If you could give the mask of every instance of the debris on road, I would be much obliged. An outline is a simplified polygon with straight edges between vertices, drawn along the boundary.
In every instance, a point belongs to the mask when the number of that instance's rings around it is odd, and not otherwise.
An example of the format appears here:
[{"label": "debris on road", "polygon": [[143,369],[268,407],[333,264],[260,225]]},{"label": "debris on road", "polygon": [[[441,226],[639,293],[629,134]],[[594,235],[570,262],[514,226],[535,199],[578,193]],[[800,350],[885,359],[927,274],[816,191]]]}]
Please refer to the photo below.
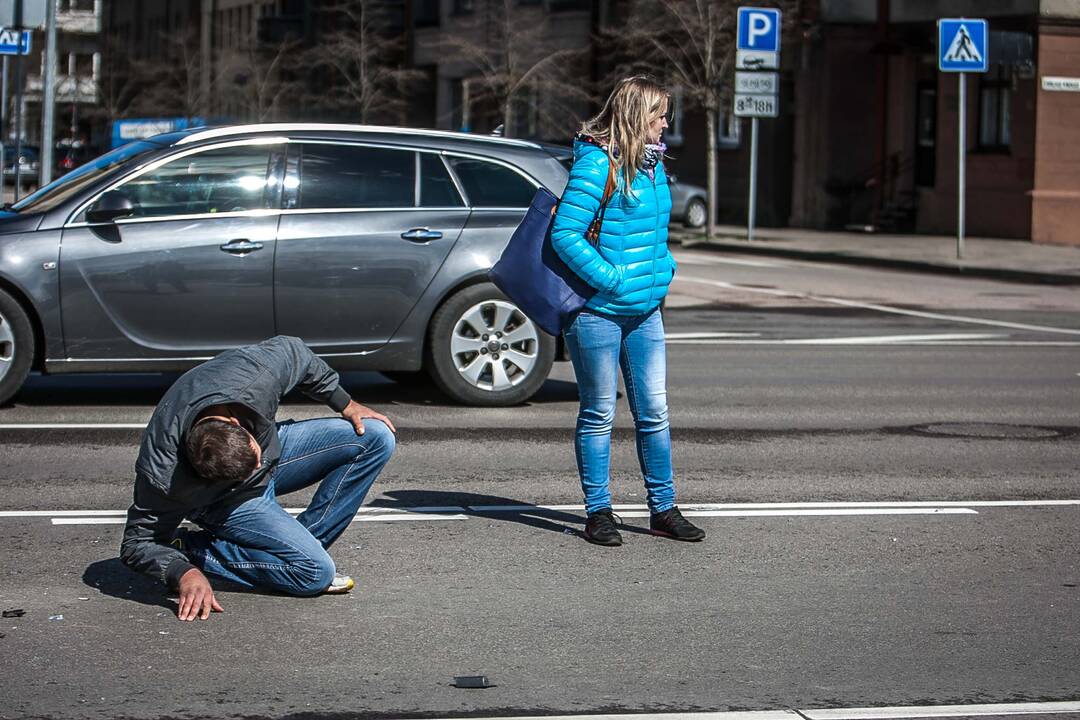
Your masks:
[{"label": "debris on road", "polygon": [[47,618],[51,621],[60,621],[64,620],[64,616],[61,614],[55,614],[57,615],[52,615]]},{"label": "debris on road", "polygon": [[25,610],[19,608],[13,609],[5,610],[1,613],[3,618],[14,618],[21,617],[25,614]]},{"label": "debris on road", "polygon": [[454,676],[454,686],[458,688],[467,689],[481,689],[493,687],[495,686],[489,682],[488,677],[480,674],[475,676]]}]

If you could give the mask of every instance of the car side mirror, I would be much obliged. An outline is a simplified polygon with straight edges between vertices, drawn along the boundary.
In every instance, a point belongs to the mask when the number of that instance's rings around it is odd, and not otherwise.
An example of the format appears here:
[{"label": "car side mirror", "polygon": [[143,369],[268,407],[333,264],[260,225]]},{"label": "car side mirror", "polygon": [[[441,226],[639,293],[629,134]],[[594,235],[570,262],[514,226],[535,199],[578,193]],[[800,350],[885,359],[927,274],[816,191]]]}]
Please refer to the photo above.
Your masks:
[{"label": "car side mirror", "polygon": [[86,211],[86,218],[89,223],[110,223],[119,218],[130,216],[135,213],[135,206],[129,197],[121,191],[113,190],[105,193]]}]

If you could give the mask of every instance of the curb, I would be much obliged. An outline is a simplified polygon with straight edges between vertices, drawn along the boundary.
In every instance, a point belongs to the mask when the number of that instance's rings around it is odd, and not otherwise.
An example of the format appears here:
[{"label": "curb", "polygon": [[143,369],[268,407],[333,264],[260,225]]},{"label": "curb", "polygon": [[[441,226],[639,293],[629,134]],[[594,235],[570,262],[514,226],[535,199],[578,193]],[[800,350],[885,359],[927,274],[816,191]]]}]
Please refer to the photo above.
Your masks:
[{"label": "curb", "polygon": [[887,258],[842,252],[773,247],[769,247],[766,240],[749,244],[744,240],[737,243],[731,242],[732,238],[707,243],[704,239],[678,237],[672,239],[686,249],[703,250],[778,257],[863,266],[916,271],[933,274],[993,279],[1019,283],[1065,286],[1080,286],[1080,275],[1002,268],[955,265],[927,261]]}]

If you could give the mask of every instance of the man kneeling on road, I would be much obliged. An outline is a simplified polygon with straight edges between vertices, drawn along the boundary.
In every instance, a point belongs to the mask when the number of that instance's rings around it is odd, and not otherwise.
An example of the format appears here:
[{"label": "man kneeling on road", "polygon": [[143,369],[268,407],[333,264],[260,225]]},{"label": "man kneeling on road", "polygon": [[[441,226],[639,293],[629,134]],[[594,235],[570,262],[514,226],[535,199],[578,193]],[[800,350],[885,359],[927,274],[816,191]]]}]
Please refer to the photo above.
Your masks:
[{"label": "man kneeling on road", "polygon": [[[338,375],[297,338],[280,336],[255,345],[230,350],[187,372],[169,389],[157,407],[144,434],[136,464],[134,501],[128,512],[120,558],[131,568],[155,576],[179,592],[178,617],[182,620],[206,619],[212,611],[221,611],[206,576],[220,577],[244,586],[262,588],[299,596],[349,592],[354,580],[338,573],[327,549],[351,522],[366,494],[395,449],[395,429],[388,418],[357,403],[340,387]],[[343,417],[274,423],[281,398],[295,388],[340,413]],[[275,498],[317,483],[318,487],[307,509],[294,519]],[[203,529],[195,531],[178,528],[185,517]]]}]

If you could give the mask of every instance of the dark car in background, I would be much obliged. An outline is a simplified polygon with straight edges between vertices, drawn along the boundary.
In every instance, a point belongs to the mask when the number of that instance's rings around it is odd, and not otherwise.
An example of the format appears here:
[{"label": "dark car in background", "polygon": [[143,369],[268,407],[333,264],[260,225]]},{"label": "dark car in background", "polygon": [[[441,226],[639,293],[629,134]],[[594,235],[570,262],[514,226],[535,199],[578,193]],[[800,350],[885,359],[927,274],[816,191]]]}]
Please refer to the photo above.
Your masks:
[{"label": "dark car in background", "polygon": [[[40,172],[40,150],[37,146],[27,145],[21,145],[18,149],[19,180],[20,186],[35,185],[39,182]],[[5,181],[14,183],[16,171],[16,145],[12,143],[3,145],[3,173]]]},{"label": "dark car in background", "polygon": [[536,143],[446,132],[328,124],[270,124],[181,131],[130,143],[76,169],[0,214],[0,403],[15,395],[32,367],[46,373],[182,371],[226,349],[280,334],[297,335],[338,370],[375,370],[409,381],[425,371],[446,394],[462,404],[506,405],[524,402],[544,383],[556,353],[556,339],[543,333],[487,281],[487,275],[541,184],[561,194],[568,172],[550,153]]},{"label": "dark car in background", "polygon": [[[679,181],[676,175],[669,173],[668,178],[672,201],[671,222],[680,222],[688,227],[697,228],[704,226],[707,218],[706,189],[699,186]],[[556,157],[569,173],[573,163],[573,151],[571,147],[562,145],[542,143],[543,148]]]}]

